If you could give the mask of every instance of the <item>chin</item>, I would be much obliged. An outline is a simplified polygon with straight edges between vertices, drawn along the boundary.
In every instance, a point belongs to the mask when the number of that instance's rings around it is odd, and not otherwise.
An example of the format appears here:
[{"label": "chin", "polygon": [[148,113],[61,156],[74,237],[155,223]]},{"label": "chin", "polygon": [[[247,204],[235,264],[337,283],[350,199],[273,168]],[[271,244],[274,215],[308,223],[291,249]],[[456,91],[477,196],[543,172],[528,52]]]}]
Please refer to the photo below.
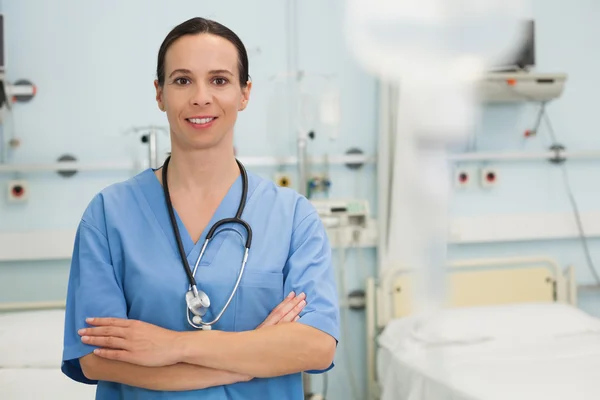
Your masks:
[{"label": "chin", "polygon": [[202,137],[190,137],[186,146],[194,150],[205,150],[212,149],[220,147],[224,144],[224,136],[207,135]]}]

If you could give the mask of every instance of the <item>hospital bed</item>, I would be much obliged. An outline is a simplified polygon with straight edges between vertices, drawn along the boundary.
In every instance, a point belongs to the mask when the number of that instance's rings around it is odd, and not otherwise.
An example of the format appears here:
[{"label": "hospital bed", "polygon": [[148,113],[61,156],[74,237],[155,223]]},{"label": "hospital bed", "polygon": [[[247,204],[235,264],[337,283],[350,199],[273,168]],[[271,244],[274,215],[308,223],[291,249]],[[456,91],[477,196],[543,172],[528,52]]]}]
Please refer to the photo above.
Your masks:
[{"label": "hospital bed", "polygon": [[426,319],[420,318],[411,305],[415,285],[414,272],[406,268],[389,268],[377,279],[369,279],[367,283],[367,342],[369,399],[393,400],[529,400],[600,399],[600,321],[576,308],[576,287],[573,267],[569,267],[563,272],[554,260],[543,257],[475,260],[455,262],[448,267],[446,301],[441,311]]},{"label": "hospital bed", "polygon": [[95,386],[75,382],[66,377],[60,370],[63,342],[64,316],[64,303],[59,302],[53,303],[10,304],[0,304],[0,400],[48,399],[75,400],[91,399],[95,397]]}]

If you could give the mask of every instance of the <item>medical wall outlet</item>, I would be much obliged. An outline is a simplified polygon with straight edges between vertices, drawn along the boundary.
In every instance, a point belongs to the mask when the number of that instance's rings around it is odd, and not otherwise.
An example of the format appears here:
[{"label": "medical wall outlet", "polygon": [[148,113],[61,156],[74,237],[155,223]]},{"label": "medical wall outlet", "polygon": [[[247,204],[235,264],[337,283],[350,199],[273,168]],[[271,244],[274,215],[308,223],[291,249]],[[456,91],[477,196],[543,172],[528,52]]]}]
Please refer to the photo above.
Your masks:
[{"label": "medical wall outlet", "polygon": [[309,197],[315,193],[327,193],[331,186],[331,181],[327,175],[323,174],[315,174],[310,177],[308,181],[308,186],[307,190]]},{"label": "medical wall outlet", "polygon": [[474,181],[476,180],[475,171],[467,168],[456,168],[454,176],[454,187],[458,189],[464,189],[473,186]]},{"label": "medical wall outlet", "polygon": [[287,174],[282,173],[278,173],[276,174],[275,175],[274,180],[277,185],[281,187],[291,187],[291,177]]},{"label": "medical wall outlet", "polygon": [[480,171],[480,183],[481,187],[486,188],[490,188],[495,186],[498,182],[498,172],[493,168],[482,168]]},{"label": "medical wall outlet", "polygon": [[29,190],[28,185],[26,181],[18,180],[8,181],[8,201],[14,203],[23,202],[27,201],[29,194]]}]

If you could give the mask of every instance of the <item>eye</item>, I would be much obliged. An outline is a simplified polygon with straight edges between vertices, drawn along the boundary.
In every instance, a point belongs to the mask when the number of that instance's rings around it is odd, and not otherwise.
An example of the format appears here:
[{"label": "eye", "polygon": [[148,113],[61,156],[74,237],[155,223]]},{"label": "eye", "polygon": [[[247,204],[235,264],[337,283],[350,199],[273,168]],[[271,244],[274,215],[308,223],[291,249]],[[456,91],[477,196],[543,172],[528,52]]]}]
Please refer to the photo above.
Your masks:
[{"label": "eye", "polygon": [[220,86],[220,85],[224,85],[229,82],[228,81],[226,78],[220,77],[216,77],[218,78],[214,78],[213,81],[214,83]]},{"label": "eye", "polygon": [[191,81],[187,78],[183,77],[179,77],[174,80],[174,84],[175,83],[179,85],[185,85],[189,83]]}]

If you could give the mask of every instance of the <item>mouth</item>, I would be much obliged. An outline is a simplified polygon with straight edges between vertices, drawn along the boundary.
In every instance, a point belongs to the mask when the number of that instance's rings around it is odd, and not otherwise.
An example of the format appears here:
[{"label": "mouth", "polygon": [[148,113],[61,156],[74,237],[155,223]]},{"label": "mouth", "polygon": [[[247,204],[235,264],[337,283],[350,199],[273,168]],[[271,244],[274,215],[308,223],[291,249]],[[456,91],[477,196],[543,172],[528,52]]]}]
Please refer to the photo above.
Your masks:
[{"label": "mouth", "polygon": [[197,128],[206,128],[212,125],[217,118],[218,117],[194,117],[192,118],[186,118],[186,121],[194,127]]}]

